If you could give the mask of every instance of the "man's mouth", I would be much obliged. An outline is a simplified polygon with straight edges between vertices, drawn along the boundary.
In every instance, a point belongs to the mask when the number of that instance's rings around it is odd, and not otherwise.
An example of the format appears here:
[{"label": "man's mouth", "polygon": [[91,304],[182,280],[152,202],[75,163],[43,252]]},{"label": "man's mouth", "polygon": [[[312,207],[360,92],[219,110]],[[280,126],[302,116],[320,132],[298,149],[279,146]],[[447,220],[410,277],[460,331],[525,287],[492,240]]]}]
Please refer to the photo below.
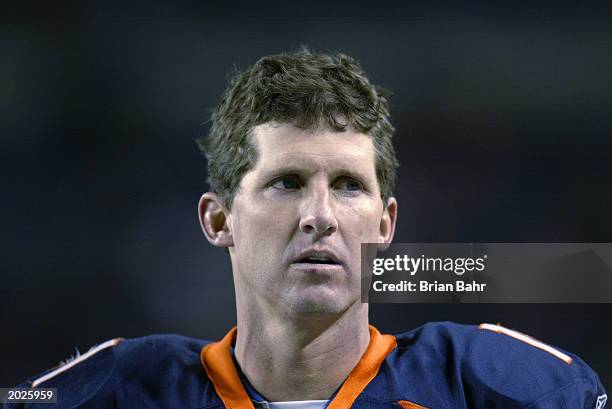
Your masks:
[{"label": "man's mouth", "polygon": [[318,264],[340,264],[330,258],[326,257],[322,257],[312,256],[310,257],[302,258],[296,261],[295,263],[299,263]]},{"label": "man's mouth", "polygon": [[325,250],[318,250],[313,249],[302,252],[293,262],[292,265],[308,270],[313,269],[328,269],[341,267],[342,263],[337,255],[333,251]]}]

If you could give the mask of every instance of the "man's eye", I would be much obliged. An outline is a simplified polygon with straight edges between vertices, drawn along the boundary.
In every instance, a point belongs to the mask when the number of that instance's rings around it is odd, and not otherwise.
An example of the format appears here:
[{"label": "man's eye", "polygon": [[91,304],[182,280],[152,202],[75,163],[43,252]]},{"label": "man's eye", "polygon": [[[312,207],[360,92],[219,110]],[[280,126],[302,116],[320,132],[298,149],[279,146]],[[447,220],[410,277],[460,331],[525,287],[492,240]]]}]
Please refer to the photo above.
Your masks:
[{"label": "man's eye", "polygon": [[353,179],[344,179],[337,184],[335,188],[348,191],[360,191],[364,190],[363,184]]},{"label": "man's eye", "polygon": [[300,188],[300,184],[298,180],[294,177],[283,177],[283,178],[276,180],[272,185],[273,188],[284,190],[296,190]]}]

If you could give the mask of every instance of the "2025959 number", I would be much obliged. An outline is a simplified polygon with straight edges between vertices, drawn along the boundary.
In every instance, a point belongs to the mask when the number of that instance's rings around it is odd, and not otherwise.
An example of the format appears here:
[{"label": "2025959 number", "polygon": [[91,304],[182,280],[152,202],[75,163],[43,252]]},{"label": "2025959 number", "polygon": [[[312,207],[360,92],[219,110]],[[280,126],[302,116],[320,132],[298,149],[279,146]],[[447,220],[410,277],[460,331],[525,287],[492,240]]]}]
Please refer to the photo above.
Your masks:
[{"label": "2025959 number", "polygon": [[0,403],[34,403],[38,402],[57,403],[57,388],[37,388],[33,389],[29,388],[0,388]]}]

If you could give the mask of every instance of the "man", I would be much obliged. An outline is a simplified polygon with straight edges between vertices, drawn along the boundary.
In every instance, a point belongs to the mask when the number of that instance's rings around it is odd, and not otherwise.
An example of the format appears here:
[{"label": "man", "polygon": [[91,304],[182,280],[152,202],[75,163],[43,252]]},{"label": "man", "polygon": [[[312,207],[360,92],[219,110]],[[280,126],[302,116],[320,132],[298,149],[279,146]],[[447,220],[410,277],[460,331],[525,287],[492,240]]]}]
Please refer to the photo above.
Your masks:
[{"label": "man", "polygon": [[304,50],[294,53],[266,57],[233,79],[213,115],[210,135],[200,143],[208,159],[210,190],[199,202],[200,224],[209,243],[228,250],[231,261],[237,302],[237,326],[216,344],[177,336],[153,336],[132,340],[113,340],[96,347],[83,356],[35,379],[29,386],[58,389],[59,405],[48,407],[83,408],[322,408],[505,408],[603,408],[607,398],[598,377],[581,359],[501,326],[485,324],[476,327],[447,323],[430,324],[397,336],[383,335],[368,323],[368,305],[360,300],[360,243],[391,243],[399,209],[392,194],[397,163],[391,141],[393,130],[389,120],[388,101],[381,90],[372,86],[357,63],[348,56],[317,54]]}]

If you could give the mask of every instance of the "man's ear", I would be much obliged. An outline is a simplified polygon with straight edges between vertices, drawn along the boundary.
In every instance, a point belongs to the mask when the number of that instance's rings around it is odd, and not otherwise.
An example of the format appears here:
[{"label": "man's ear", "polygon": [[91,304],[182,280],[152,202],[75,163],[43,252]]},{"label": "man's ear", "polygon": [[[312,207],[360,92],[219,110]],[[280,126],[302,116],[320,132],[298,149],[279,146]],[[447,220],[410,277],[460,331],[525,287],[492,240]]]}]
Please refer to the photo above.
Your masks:
[{"label": "man's ear", "polygon": [[230,247],[234,245],[233,241],[233,237],[227,223],[227,214],[221,199],[216,193],[208,192],[203,194],[199,202],[198,208],[199,220],[203,233],[211,244],[218,247]]},{"label": "man's ear", "polygon": [[[398,206],[397,201],[394,197],[390,197],[388,200],[381,219],[379,231],[379,243],[386,245],[390,244],[393,240],[395,229],[398,211]],[[387,246],[383,246],[386,248]]]}]

